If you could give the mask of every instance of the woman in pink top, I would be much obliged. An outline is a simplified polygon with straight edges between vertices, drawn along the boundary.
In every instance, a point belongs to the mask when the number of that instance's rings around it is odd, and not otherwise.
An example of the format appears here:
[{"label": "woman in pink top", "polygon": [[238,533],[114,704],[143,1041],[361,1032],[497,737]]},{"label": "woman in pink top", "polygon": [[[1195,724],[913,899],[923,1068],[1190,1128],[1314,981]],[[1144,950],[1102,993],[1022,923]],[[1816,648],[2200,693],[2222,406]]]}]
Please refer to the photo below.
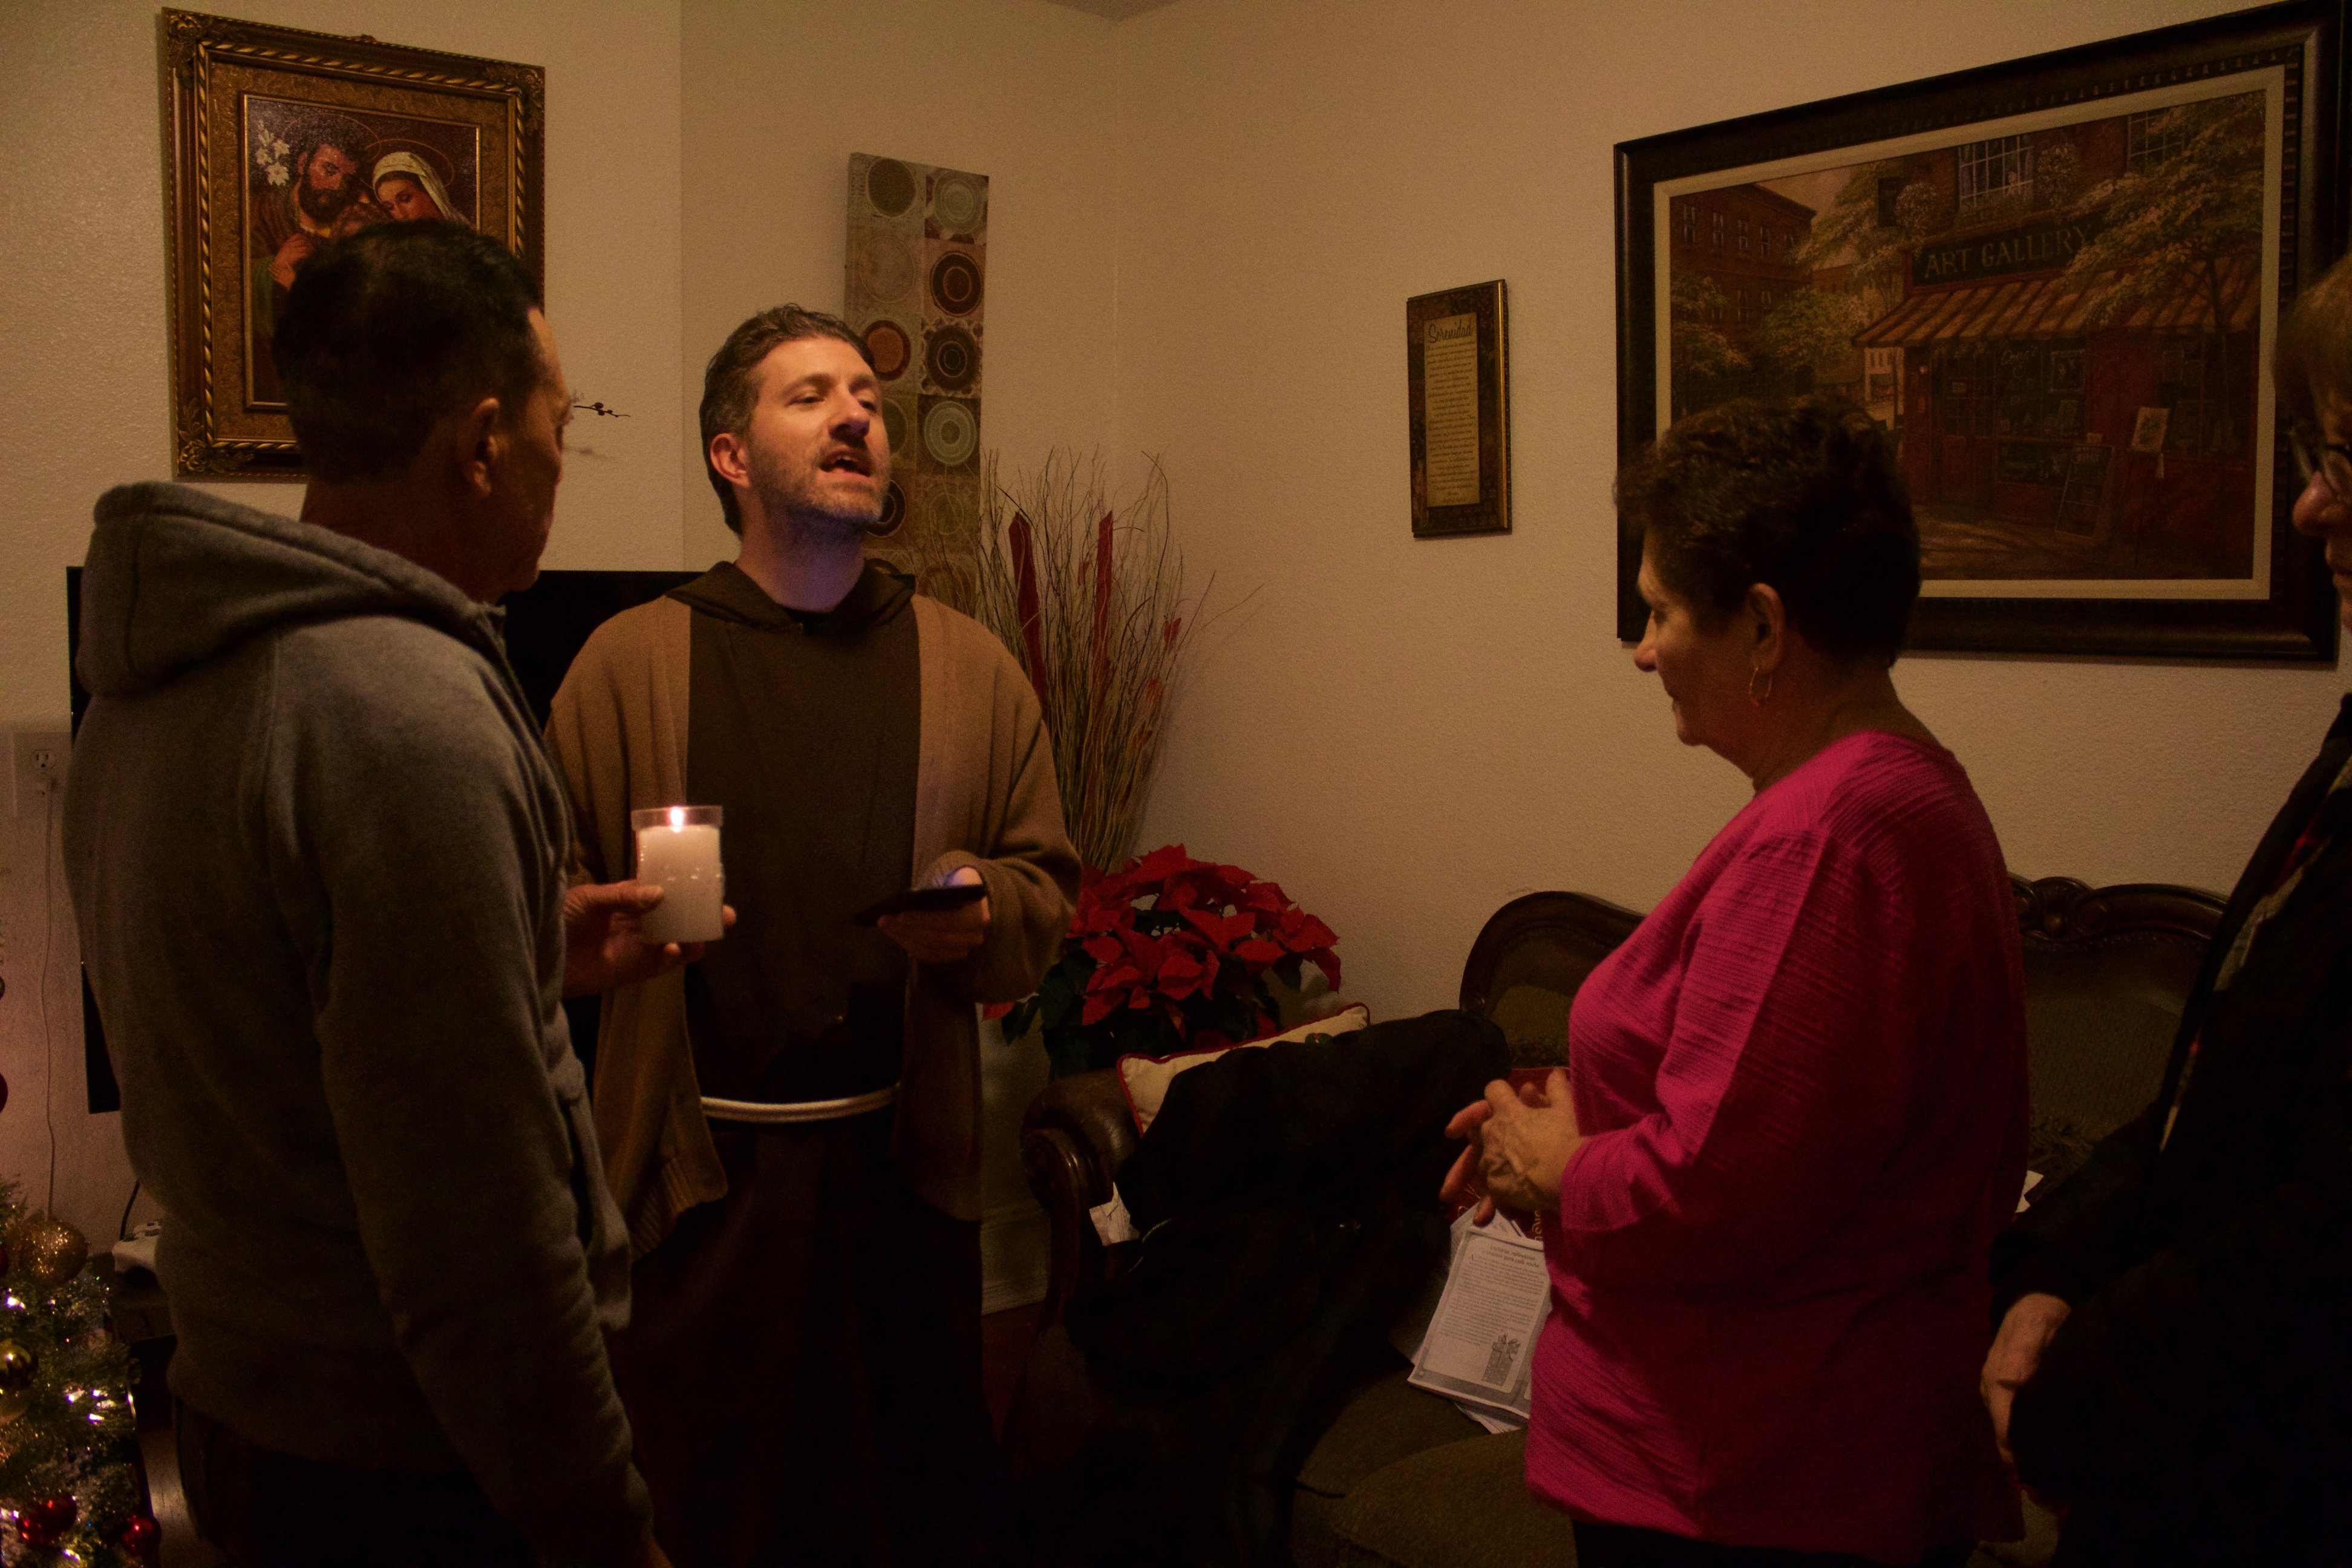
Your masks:
[{"label": "woman in pink top", "polygon": [[1573,1515],[1583,1564],[1959,1563],[1972,1542],[2020,1534],[2019,1510],[1975,1385],[1990,1342],[1987,1255],[2019,1201],[2026,1144],[2027,1088],[2020,936],[2000,850],[1962,767],[1901,703],[1889,676],[1919,585],[1917,532],[1892,451],[1863,413],[1810,398],[1789,405],[1733,403],[1683,420],[1620,478],[1620,511],[1644,541],[1639,585],[1652,614],[1635,664],[1661,679],[1682,742],[1712,749],[1749,775],[1757,791],[1673,890],[1579,991],[1569,1027],[1570,1072],[1522,1100],[1499,1083],[1454,1123],[1472,1142],[1449,1185],[1541,1212],[1554,1309],[1538,1349],[1527,1461],[1530,1489]]}]

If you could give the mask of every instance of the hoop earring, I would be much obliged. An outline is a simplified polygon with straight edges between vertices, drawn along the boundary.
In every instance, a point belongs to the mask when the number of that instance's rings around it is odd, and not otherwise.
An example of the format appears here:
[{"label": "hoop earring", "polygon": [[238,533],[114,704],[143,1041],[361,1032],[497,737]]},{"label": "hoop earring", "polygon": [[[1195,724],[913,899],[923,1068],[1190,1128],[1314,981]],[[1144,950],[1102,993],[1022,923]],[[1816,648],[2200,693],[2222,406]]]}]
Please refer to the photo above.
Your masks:
[{"label": "hoop earring", "polygon": [[[1771,698],[1773,690],[1773,672],[1758,668],[1751,668],[1751,674],[1748,688],[1748,695],[1751,704],[1760,707]],[[1763,681],[1763,689],[1759,695],[1756,683],[1759,675]]]}]

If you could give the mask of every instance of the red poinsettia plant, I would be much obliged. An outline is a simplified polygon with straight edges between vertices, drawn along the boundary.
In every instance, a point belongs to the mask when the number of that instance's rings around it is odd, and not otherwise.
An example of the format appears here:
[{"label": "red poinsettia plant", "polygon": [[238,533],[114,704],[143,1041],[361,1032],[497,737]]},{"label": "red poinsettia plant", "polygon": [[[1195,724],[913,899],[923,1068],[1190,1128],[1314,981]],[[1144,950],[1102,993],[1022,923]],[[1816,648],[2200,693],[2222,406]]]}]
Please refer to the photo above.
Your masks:
[{"label": "red poinsettia plant", "polygon": [[1279,886],[1237,867],[1192,859],[1180,845],[1161,847],[1112,873],[1087,875],[1059,959],[1031,997],[991,1011],[1015,1038],[1040,1023],[1056,1077],[1108,1066],[1123,1054],[1155,1056],[1228,1045],[1259,1037],[1276,1027],[1276,1011],[1268,974],[1297,990],[1311,963],[1336,991],[1341,975],[1332,930],[1293,902]]}]

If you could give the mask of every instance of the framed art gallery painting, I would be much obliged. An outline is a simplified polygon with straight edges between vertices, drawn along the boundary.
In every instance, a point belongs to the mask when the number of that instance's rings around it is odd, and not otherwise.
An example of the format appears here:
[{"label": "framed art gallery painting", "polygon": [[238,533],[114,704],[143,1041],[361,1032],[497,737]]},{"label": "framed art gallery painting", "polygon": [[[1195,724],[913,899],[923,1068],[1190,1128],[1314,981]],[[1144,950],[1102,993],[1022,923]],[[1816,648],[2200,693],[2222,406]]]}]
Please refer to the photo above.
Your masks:
[{"label": "framed art gallery painting", "polygon": [[[2343,4],[2299,0],[2134,37],[1620,144],[1617,148],[1620,457],[1629,458],[1677,418],[1735,398],[1827,395],[1864,406],[1895,443],[1919,522],[1924,584],[1908,646],[1930,649],[2278,660],[2333,660],[2336,631],[2332,584],[2318,546],[2289,525],[2299,480],[2273,402],[2268,371],[2281,311],[2342,249],[2338,148]],[[1619,635],[1639,637],[1644,613],[1633,587],[1638,545],[1620,541]]]},{"label": "framed art gallery painting", "polygon": [[542,280],[544,75],[539,68],[166,10],[162,15],[176,472],[184,475],[298,476],[302,469],[271,357],[272,324],[299,268],[326,244],[372,224],[438,217],[463,223],[503,242]]}]

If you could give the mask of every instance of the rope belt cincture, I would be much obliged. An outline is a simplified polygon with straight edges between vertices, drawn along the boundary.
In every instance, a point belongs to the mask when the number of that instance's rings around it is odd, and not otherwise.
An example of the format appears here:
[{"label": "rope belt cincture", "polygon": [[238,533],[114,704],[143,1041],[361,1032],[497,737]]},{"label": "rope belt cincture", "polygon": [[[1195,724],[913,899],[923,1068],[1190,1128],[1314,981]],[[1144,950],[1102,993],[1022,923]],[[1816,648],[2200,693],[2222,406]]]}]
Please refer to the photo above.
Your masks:
[{"label": "rope belt cincture", "polygon": [[793,1102],[760,1102],[703,1097],[699,1102],[706,1117],[716,1121],[770,1125],[812,1123],[843,1120],[882,1109],[896,1101],[900,1086],[897,1082],[877,1090],[842,1099]]}]

